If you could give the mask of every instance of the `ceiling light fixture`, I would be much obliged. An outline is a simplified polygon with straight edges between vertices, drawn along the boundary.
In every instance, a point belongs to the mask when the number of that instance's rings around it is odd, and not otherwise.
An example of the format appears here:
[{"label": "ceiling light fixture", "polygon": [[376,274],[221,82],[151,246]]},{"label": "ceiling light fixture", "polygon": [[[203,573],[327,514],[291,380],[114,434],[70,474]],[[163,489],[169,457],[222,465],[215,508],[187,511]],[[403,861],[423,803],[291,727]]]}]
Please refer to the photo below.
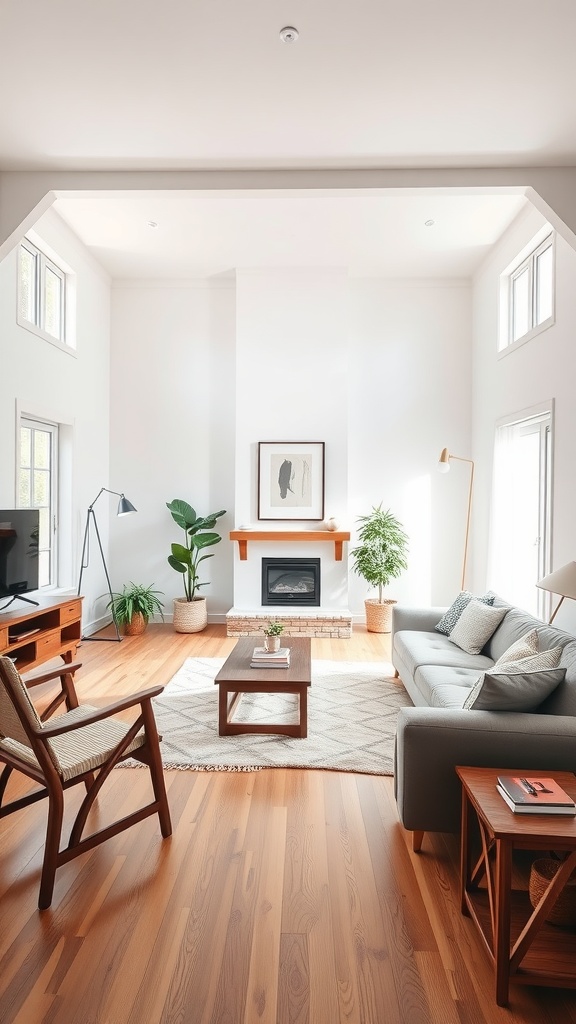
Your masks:
[{"label": "ceiling light fixture", "polygon": [[299,31],[295,28],[290,26],[286,26],[280,30],[279,34],[282,41],[286,43],[293,43],[297,40],[299,36]]},{"label": "ceiling light fixture", "polygon": [[429,219],[425,221],[425,226],[429,227],[434,226],[435,222],[433,219]]},{"label": "ceiling light fixture", "polygon": [[147,220],[147,226],[152,229],[156,229],[158,228],[158,224],[157,222],[153,220],[149,220],[148,222]]}]

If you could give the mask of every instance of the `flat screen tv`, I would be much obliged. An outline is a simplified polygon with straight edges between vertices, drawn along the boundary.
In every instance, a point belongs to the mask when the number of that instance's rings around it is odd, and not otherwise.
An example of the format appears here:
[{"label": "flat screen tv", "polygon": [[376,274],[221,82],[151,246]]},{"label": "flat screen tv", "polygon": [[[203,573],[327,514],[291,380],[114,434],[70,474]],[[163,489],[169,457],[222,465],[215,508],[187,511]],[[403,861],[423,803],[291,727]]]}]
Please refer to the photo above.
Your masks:
[{"label": "flat screen tv", "polygon": [[28,592],[37,590],[39,585],[39,511],[35,509],[0,510],[0,600],[6,598],[15,599]]}]

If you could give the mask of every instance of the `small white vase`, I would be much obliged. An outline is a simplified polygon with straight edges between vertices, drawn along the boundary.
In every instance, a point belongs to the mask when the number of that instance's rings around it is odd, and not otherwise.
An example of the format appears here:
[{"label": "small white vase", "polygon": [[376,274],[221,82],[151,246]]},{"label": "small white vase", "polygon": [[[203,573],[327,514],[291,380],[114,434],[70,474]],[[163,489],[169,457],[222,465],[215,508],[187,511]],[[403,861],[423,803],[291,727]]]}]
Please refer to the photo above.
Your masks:
[{"label": "small white vase", "polygon": [[339,521],[334,517],[330,517],[326,522],[326,529],[332,532],[337,531],[339,527]]},{"label": "small white vase", "polygon": [[269,653],[277,652],[280,648],[280,635],[274,635],[272,636],[265,636],[264,641],[265,650]]}]

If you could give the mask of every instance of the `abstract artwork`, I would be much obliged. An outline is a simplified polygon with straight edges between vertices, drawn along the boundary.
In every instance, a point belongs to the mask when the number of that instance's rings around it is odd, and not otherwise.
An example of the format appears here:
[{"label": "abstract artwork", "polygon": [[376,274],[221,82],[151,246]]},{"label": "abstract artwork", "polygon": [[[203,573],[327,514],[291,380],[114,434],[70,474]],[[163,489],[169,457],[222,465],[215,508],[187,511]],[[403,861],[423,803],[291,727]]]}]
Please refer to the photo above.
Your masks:
[{"label": "abstract artwork", "polygon": [[258,442],[258,520],[322,520],[324,516],[324,442]]}]

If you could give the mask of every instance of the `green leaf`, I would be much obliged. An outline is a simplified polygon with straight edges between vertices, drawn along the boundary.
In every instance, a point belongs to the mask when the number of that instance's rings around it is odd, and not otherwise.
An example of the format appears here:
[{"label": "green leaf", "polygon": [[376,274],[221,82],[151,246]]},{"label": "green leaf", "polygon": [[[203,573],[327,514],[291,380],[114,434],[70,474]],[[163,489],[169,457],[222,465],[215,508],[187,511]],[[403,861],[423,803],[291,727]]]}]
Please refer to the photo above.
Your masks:
[{"label": "green leaf", "polygon": [[172,568],[178,572],[183,574],[188,571],[188,567],[180,562],[172,556],[168,556],[168,562]]},{"label": "green leaf", "polygon": [[185,529],[195,524],[197,519],[195,510],[186,502],[180,499],[175,499],[171,502],[166,504],[171,513],[174,520],[179,526]]},{"label": "green leaf", "polygon": [[214,533],[203,533],[198,535],[191,537],[191,541],[195,548],[199,549],[213,545],[221,541],[221,535]]}]

